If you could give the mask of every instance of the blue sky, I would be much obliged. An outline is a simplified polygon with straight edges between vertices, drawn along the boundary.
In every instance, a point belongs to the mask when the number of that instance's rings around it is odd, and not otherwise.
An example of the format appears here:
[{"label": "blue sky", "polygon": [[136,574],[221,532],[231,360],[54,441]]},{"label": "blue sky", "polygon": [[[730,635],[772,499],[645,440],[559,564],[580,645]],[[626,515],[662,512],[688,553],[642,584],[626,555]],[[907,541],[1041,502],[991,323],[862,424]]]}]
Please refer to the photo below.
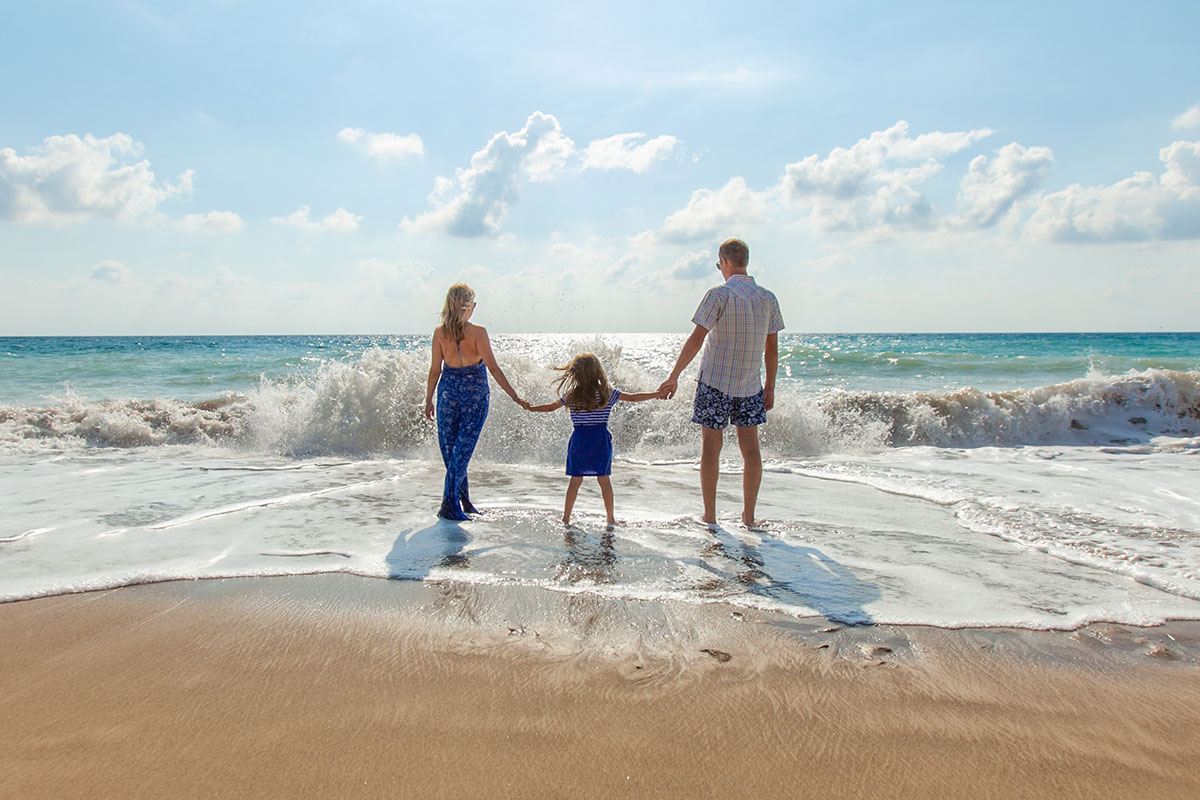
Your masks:
[{"label": "blue sky", "polygon": [[751,273],[779,295],[790,331],[1196,330],[1200,294],[1200,3],[773,3],[442,4],[190,2],[61,3],[49,0],[6,10],[7,44],[0,52],[0,334],[407,333],[431,330],[447,286],[465,279],[479,294],[478,320],[494,331],[684,331],[702,291],[717,282],[715,247],[735,235],[751,244]]}]

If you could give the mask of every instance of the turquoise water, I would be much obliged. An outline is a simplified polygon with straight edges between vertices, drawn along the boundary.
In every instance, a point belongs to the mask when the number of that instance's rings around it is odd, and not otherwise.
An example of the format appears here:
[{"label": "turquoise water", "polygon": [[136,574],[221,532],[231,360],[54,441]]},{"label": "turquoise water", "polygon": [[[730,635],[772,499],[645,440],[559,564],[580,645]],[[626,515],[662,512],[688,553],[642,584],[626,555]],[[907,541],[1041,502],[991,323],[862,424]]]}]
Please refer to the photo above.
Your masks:
[{"label": "turquoise water", "polygon": [[[1200,333],[1080,333],[1070,334],[790,334],[781,335],[780,383],[803,392],[837,389],[883,392],[946,391],[970,387],[991,393],[1064,383],[1098,373],[1111,376],[1151,369],[1200,372]],[[0,406],[42,405],[69,392],[91,400],[171,398],[196,401],[254,389],[263,381],[303,381],[329,362],[353,362],[373,348],[418,352],[428,346],[427,336],[310,336],[196,337],[78,337],[0,338]],[[556,361],[577,342],[584,347],[597,336],[496,335],[495,346],[499,359],[522,358],[536,363]],[[639,364],[650,375],[666,372],[683,338],[680,334],[600,335],[601,341],[644,355]]]},{"label": "turquoise water", "polygon": [[[430,361],[427,336],[347,337],[0,338],[0,601],[163,580],[321,572],[526,586],[639,600],[719,601],[845,621],[961,626],[1071,627],[1098,620],[1137,624],[1200,616],[1200,334],[821,335],[784,334],[775,404],[761,433],[765,470],[757,510],[770,534],[740,530],[738,446],[726,436],[716,534],[697,524],[700,434],[692,420],[692,364],[673,399],[621,405],[611,420],[618,530],[603,539],[598,488],[588,485],[576,506],[581,536],[562,534],[563,464],[571,427],[567,414],[530,414],[493,386],[491,409],[472,461],[471,483],[483,516],[460,527],[435,521],[444,475],[434,424],[422,414]],[[653,390],[669,372],[684,334],[559,335],[494,335],[496,356],[517,393],[536,402],[552,398],[553,366],[586,349],[598,355],[616,386],[629,391]],[[581,570],[580,544],[605,556]]]}]

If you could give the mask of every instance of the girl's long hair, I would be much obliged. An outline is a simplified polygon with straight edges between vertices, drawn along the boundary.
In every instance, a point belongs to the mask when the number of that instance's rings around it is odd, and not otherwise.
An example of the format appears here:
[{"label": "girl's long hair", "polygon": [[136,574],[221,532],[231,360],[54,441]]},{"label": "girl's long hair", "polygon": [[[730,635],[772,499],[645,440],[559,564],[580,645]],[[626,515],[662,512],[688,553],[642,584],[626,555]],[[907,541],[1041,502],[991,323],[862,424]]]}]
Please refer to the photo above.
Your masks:
[{"label": "girl's long hair", "polygon": [[564,373],[555,381],[558,394],[565,399],[568,408],[587,411],[602,408],[607,404],[613,390],[602,366],[597,358],[591,353],[583,353],[574,357],[567,365],[553,368]]},{"label": "girl's long hair", "polygon": [[463,282],[452,286],[447,293],[444,307],[441,314],[441,326],[446,335],[455,342],[462,341],[466,335],[467,316],[474,302],[475,292]]}]

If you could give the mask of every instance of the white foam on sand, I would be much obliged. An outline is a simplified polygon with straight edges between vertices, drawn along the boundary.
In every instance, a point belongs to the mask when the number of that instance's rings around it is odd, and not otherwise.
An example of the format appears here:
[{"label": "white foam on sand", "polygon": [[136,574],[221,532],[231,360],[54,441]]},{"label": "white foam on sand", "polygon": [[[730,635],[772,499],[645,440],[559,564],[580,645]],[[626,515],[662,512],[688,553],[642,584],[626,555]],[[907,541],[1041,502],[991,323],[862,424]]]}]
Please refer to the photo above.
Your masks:
[{"label": "white foam on sand", "polygon": [[691,603],[724,602],[809,617],[820,615],[846,623],[913,623],[946,627],[993,626],[1072,628],[1095,620],[1148,625],[1172,618],[1200,619],[1200,520],[1194,498],[1200,464],[1189,454],[1115,455],[1093,447],[944,449],[918,448],[770,463],[757,510],[767,532],[749,532],[738,525],[740,478],[732,461],[721,481],[721,525],[711,531],[697,522],[698,480],[694,463],[617,460],[613,476],[620,526],[606,534],[602,506],[594,484],[583,487],[572,532],[559,522],[565,482],[560,465],[504,464],[481,456],[472,464],[472,495],[485,514],[459,525],[434,519],[444,474],[432,459],[305,459],[225,453],[208,448],[162,447],[149,450],[89,450],[31,462],[17,453],[0,454],[0,483],[11,500],[0,528],[0,601],[163,580],[340,572],[370,577],[538,587],[551,591]]}]

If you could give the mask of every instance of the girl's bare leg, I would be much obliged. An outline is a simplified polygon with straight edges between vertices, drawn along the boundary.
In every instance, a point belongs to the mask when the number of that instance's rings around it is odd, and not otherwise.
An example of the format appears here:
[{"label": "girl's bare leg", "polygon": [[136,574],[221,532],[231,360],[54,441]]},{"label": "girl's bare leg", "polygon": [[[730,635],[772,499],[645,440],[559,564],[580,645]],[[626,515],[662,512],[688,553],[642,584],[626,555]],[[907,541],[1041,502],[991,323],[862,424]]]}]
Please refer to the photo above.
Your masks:
[{"label": "girl's bare leg", "polygon": [[571,476],[568,486],[565,499],[562,521],[565,525],[569,525],[571,513],[580,487],[582,483],[582,476]]},{"label": "girl's bare leg", "polygon": [[606,475],[597,477],[604,503],[607,517],[607,522],[610,529],[617,523],[614,516],[614,497],[610,477]]}]

